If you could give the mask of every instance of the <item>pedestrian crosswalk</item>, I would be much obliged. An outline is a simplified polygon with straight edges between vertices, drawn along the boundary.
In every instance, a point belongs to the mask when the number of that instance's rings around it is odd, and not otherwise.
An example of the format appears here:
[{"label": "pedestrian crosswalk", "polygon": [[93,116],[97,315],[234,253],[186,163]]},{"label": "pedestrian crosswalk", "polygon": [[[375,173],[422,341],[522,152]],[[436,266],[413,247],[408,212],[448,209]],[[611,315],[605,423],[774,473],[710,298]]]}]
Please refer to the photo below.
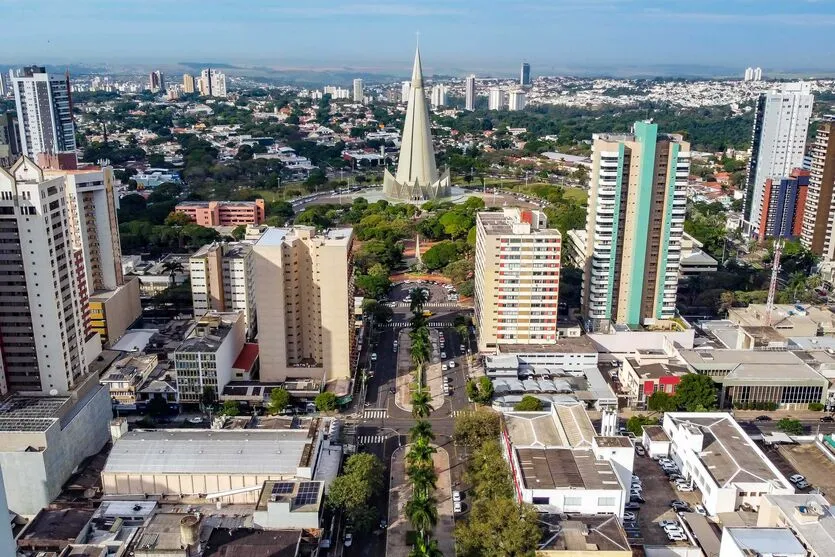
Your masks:
[{"label": "pedestrian crosswalk", "polygon": [[[427,325],[431,328],[448,328],[453,326],[453,323],[444,321],[445,322],[430,321]],[[390,328],[402,328],[409,327],[410,323],[407,321],[399,321],[397,322],[393,322],[385,323],[384,326]]]},{"label": "pedestrian crosswalk", "polygon": [[452,417],[456,417],[460,416],[469,412],[469,410],[454,410],[450,413]]},{"label": "pedestrian crosswalk", "polygon": [[363,414],[363,418],[369,419],[370,418],[386,418],[388,417],[386,409],[372,409],[370,410],[364,410]]},{"label": "pedestrian crosswalk", "polygon": [[358,436],[357,441],[359,444],[364,445],[380,443],[383,443],[388,436],[382,435],[368,435],[366,436]]}]

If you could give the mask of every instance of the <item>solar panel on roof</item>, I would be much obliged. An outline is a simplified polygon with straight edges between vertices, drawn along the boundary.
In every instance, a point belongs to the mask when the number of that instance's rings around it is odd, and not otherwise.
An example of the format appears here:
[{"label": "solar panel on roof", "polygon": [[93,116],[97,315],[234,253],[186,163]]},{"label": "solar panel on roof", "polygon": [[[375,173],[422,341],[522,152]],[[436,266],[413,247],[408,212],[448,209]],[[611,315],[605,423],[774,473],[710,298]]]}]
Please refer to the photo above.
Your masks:
[{"label": "solar panel on roof", "polygon": [[318,499],[319,487],[319,482],[301,482],[298,488],[296,497],[294,499],[294,504],[300,506],[311,504],[315,503]]},{"label": "solar panel on roof", "polygon": [[272,490],[272,495],[282,495],[292,493],[295,485],[293,482],[278,482],[273,485]]}]

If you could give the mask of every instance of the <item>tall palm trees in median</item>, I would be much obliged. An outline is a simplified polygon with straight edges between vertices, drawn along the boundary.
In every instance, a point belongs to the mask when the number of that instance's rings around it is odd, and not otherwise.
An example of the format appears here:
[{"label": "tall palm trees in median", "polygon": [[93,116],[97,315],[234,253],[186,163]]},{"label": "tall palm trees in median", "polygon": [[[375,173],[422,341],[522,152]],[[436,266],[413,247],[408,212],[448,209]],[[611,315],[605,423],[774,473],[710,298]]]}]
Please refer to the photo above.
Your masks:
[{"label": "tall palm trees in median", "polygon": [[424,536],[419,536],[416,540],[412,550],[409,555],[409,557],[443,557],[443,553],[439,549],[437,540],[432,539]]},{"label": "tall palm trees in median", "polygon": [[427,418],[434,409],[431,403],[432,399],[429,389],[419,386],[412,393],[411,401],[412,407],[412,414],[414,418]]},{"label": "tall palm trees in median", "polygon": [[434,440],[435,437],[429,422],[424,420],[420,420],[409,430],[410,440],[413,444],[422,441],[428,442]]},{"label": "tall palm trees in median", "polygon": [[412,497],[407,503],[405,507],[405,512],[414,528],[422,534],[430,531],[437,523],[438,518],[437,505],[437,500],[426,491],[414,491]]},{"label": "tall palm trees in median", "polygon": [[410,310],[414,313],[422,313],[425,305],[428,301],[429,297],[427,291],[421,288],[414,288],[410,290]]}]

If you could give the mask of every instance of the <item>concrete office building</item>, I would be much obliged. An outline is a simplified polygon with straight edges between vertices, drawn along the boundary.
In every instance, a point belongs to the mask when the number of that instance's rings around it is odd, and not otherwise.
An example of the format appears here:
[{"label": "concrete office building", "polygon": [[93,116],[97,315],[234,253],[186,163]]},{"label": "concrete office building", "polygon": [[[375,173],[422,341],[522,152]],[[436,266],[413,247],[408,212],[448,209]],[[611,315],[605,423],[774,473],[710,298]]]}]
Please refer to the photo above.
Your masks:
[{"label": "concrete office building", "polygon": [[508,102],[508,109],[511,111],[516,111],[523,110],[526,105],[526,92],[519,90],[514,90],[509,93]]},{"label": "concrete office building", "polygon": [[702,498],[702,503],[711,517],[723,513],[732,513],[746,502],[755,508],[759,508],[763,495],[794,494],[794,489],[790,483],[733,418],[730,414],[718,412],[668,412],[664,414],[662,427],[671,441],[671,457],[681,470],[681,474],[698,488]]},{"label": "concrete office building", "polygon": [[540,211],[506,207],[502,212],[482,212],[477,214],[477,228],[474,278],[475,296],[475,313],[479,329],[479,350],[495,350],[498,344],[554,344],[557,339],[558,290],[560,270],[561,236],[558,230],[547,228],[547,217]]},{"label": "concrete office building", "polygon": [[91,324],[93,332],[98,333],[103,345],[110,346],[118,341],[125,333],[142,315],[142,308],[140,298],[140,280],[137,276],[114,289],[97,291],[90,294],[88,303],[89,307]]},{"label": "concrete office building", "polygon": [[188,94],[195,93],[196,89],[195,85],[196,81],[194,76],[190,74],[183,74],[183,93]]},{"label": "concrete office building", "polygon": [[835,237],[833,237],[833,226],[835,222],[835,136],[835,116],[829,116],[819,124],[816,136],[811,148],[811,159],[809,183],[804,211],[801,238],[802,244],[816,254],[830,261],[835,259]]},{"label": "concrete office building", "polygon": [[809,557],[827,557],[833,555],[833,540],[835,540],[835,512],[829,502],[823,495],[810,493],[802,494],[780,495],[765,494],[761,499],[756,524],[758,528],[789,528],[803,545]]},{"label": "concrete office building", "polygon": [[788,557],[807,557],[808,553],[789,528],[724,527],[722,534],[720,551],[718,557],[767,557],[771,556]]},{"label": "concrete office building", "polygon": [[476,86],[476,80],[475,75],[471,75],[466,78],[465,83],[465,110],[471,111],[475,110]]},{"label": "concrete office building", "polygon": [[781,178],[766,178],[762,193],[758,238],[761,242],[767,238],[795,238],[801,235],[810,178],[810,171],[797,168],[793,170],[790,176]]},{"label": "concrete office building", "polygon": [[582,297],[583,313],[592,331],[607,328],[609,323],[632,325],[650,324],[674,318],[690,161],[690,145],[678,135],[658,134],[657,123],[635,122],[632,134],[594,134],[593,163],[586,230],[587,235]]},{"label": "concrete office building", "polygon": [[71,390],[87,370],[83,321],[83,311],[79,297],[79,285],[71,241],[63,179],[59,177],[47,179],[41,169],[28,158],[22,157],[7,171],[0,169],[0,231],[5,239],[0,264],[5,270],[0,279],[0,337],[3,354],[0,377],[0,391],[52,392],[65,393]]},{"label": "concrete office building", "polygon": [[506,93],[498,87],[494,87],[489,90],[488,95],[488,110],[503,110],[506,106]]},{"label": "concrete office building", "polygon": [[435,155],[431,129],[431,123],[424,86],[420,54],[418,49],[415,57],[410,90],[396,172],[394,176],[386,168],[383,178],[383,192],[386,197],[406,201],[420,201],[448,197],[451,189],[451,180],[449,170],[440,174],[436,166]]},{"label": "concrete office building", "polygon": [[253,201],[186,201],[175,205],[175,211],[184,214],[197,224],[208,227],[248,225],[259,225],[265,221],[265,203],[263,199],[257,199]]},{"label": "concrete office building", "polygon": [[256,308],[255,297],[253,243],[236,242],[206,244],[190,257],[189,266],[194,315],[198,317],[210,311],[227,312],[239,312],[243,314],[247,338],[254,338],[256,322],[255,318]]},{"label": "concrete office building", "polygon": [[163,73],[159,70],[155,70],[150,73],[149,78],[149,89],[152,93],[156,93],[165,92],[166,88],[165,89],[164,77]]},{"label": "concrete office building", "polygon": [[521,66],[520,75],[520,86],[527,86],[531,84],[531,79],[530,64],[524,61]]},{"label": "concrete office building", "polygon": [[298,226],[288,229],[268,228],[254,246],[258,336],[260,352],[260,379],[266,382],[284,381],[288,378],[311,378],[331,383],[336,392],[346,394],[357,359],[354,321],[353,234],[351,229],[332,229],[319,234],[313,227]]},{"label": "concrete office building", "polygon": [[71,153],[74,160],[76,145],[72,112],[71,89],[68,76],[53,76],[47,73],[43,67],[32,66],[22,69],[14,75],[12,84],[14,92],[19,130],[20,152],[36,161],[39,154]]},{"label": "concrete office building", "polygon": [[363,80],[359,78],[353,79],[352,95],[352,99],[354,102],[358,102],[362,103],[364,101],[364,97]]},{"label": "concrete office building", "polygon": [[210,312],[199,318],[185,339],[169,356],[175,371],[180,403],[195,404],[200,402],[204,389],[209,388],[213,389],[216,395],[222,392],[227,383],[232,380],[234,364],[246,341],[243,316],[240,312],[228,313]]},{"label": "concrete office building", "polygon": [[746,201],[743,215],[745,220],[749,222],[749,229],[752,234],[758,235],[764,187],[767,178],[777,178],[789,176],[794,168],[802,167],[809,121],[814,100],[809,83],[800,82],[783,84],[758,98],[752,134],[752,146],[746,180]]},{"label": "concrete office building", "polygon": [[63,485],[85,458],[97,453],[110,440],[109,423],[112,416],[111,403],[107,389],[99,384],[96,376],[90,376],[66,396],[28,396],[14,394],[0,402],[0,466],[4,479],[6,499],[10,510],[23,515],[33,515],[52,502],[60,493]]}]

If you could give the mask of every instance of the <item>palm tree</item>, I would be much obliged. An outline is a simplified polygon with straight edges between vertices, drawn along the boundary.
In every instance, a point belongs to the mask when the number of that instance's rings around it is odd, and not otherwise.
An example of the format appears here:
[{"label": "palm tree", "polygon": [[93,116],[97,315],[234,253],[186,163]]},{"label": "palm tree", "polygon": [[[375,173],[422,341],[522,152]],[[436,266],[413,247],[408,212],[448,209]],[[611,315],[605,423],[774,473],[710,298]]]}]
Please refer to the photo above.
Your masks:
[{"label": "palm tree", "polygon": [[410,290],[410,310],[414,313],[422,313],[425,305],[428,301],[428,293],[424,289],[418,288],[414,288]]},{"label": "palm tree", "polygon": [[431,446],[428,442],[423,441],[421,442],[413,443],[409,448],[409,450],[406,455],[406,459],[410,467],[434,467],[434,463],[432,455],[436,452],[435,448]]},{"label": "palm tree", "polygon": [[437,475],[433,467],[414,465],[408,467],[406,472],[412,485],[414,492],[428,492],[436,487]]},{"label": "palm tree", "polygon": [[421,535],[415,540],[415,544],[408,557],[443,557],[443,553],[439,549],[437,540],[427,537]]},{"label": "palm tree", "polygon": [[169,273],[169,278],[170,286],[172,289],[175,285],[175,275],[178,273],[182,273],[184,269],[182,262],[178,260],[168,260],[163,262],[161,267],[163,271]]},{"label": "palm tree", "polygon": [[423,420],[419,420],[410,430],[410,439],[412,443],[416,443],[420,441],[429,441],[434,440],[435,437],[430,422]]},{"label": "palm tree", "polygon": [[423,418],[427,418],[434,409],[431,403],[431,396],[428,390],[419,386],[412,394],[411,400],[413,417],[417,419]]},{"label": "palm tree", "polygon": [[413,527],[420,532],[427,532],[437,524],[438,517],[437,504],[437,500],[429,494],[417,492],[413,493],[412,497],[407,503],[405,507],[405,513]]},{"label": "palm tree", "polygon": [[412,339],[410,349],[410,353],[413,363],[417,366],[421,366],[429,360],[430,348],[430,341],[422,335],[415,335]]}]

